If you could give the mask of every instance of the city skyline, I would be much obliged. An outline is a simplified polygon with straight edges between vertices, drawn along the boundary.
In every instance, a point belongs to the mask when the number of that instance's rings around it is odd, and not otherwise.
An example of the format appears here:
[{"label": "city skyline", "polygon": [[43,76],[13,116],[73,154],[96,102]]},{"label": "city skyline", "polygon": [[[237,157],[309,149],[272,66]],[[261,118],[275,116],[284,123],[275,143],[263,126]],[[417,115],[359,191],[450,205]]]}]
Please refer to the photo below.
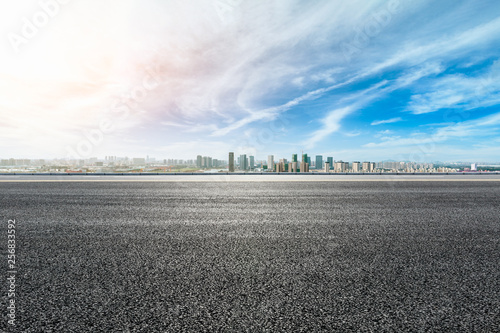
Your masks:
[{"label": "city skyline", "polygon": [[500,64],[499,59],[500,3],[493,1],[423,1],[409,3],[399,0],[362,2],[249,2],[230,0],[177,2],[149,1],[110,1],[89,5],[77,2],[47,1],[8,2],[0,5],[0,25],[4,51],[0,56],[0,83],[4,97],[0,98],[1,130],[0,148],[4,158],[88,158],[94,156],[175,156],[182,159],[191,159],[202,151],[210,151],[214,158],[223,159],[229,151],[250,156],[265,156],[281,152],[284,157],[305,150],[344,160],[477,161],[497,162],[500,155]]}]

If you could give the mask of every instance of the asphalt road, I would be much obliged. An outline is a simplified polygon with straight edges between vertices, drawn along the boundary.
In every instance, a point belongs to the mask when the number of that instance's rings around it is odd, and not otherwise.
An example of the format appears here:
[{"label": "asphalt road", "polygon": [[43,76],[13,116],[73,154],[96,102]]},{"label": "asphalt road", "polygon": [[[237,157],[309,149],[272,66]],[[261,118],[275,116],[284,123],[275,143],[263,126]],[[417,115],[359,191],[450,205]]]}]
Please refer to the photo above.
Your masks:
[{"label": "asphalt road", "polygon": [[10,332],[296,332],[405,331],[496,332],[500,326],[500,182],[476,181],[278,182],[145,182],[5,182],[0,184],[2,269],[7,273],[7,220],[16,219],[16,329],[7,323],[8,283],[3,283],[0,330]]}]

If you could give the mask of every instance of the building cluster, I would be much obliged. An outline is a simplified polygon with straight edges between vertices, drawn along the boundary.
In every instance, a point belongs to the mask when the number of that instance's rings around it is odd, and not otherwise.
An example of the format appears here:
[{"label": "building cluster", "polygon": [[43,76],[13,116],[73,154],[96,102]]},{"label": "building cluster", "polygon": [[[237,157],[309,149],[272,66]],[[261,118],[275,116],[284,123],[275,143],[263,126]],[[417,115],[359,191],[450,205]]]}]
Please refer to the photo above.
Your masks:
[{"label": "building cluster", "polygon": [[234,153],[229,152],[228,172],[250,172],[254,171],[259,172],[290,172],[294,173],[323,172],[350,173],[395,172],[456,172],[460,170],[459,168],[439,167],[435,167],[433,163],[400,162],[390,161],[378,162],[378,163],[367,161],[362,162],[358,161],[348,162],[334,160],[332,156],[324,159],[322,155],[316,155],[314,159],[306,154],[302,154],[300,161],[297,154],[293,154],[290,162],[286,158],[282,158],[276,161],[274,155],[269,155],[266,161],[256,161],[254,156],[240,155],[236,160]]},{"label": "building cluster", "polygon": [[234,152],[229,152],[228,172],[234,172],[238,171],[243,172],[251,171],[268,172],[302,172],[300,173],[315,172],[375,172],[376,168],[374,162],[354,162],[350,165],[348,162],[340,161],[334,161],[332,157],[328,157],[323,161],[323,155],[317,155],[313,161],[308,154],[302,154],[300,161],[297,154],[293,154],[290,161],[284,158],[282,158],[276,161],[274,155],[269,155],[266,161],[261,161],[256,163],[254,156],[247,157],[246,153],[241,155],[235,161]]},{"label": "building cluster", "polygon": [[266,160],[257,160],[254,155],[241,154],[237,156],[231,151],[227,160],[218,159],[207,156],[198,155],[195,159],[159,159],[148,157],[128,157],[106,156],[102,158],[92,157],[84,159],[0,159],[0,172],[150,172],[255,172],[304,173],[313,172],[362,173],[381,172],[385,173],[396,172],[406,172],[410,173],[423,172],[453,172],[464,171],[468,172],[483,171],[500,171],[500,163],[479,167],[477,163],[469,164],[465,162],[451,162],[447,164],[422,163],[403,161],[362,162],[358,161],[348,162],[318,155],[313,158],[305,153],[300,156],[292,153],[291,159],[282,158],[277,160],[274,155],[269,155]]},{"label": "building cluster", "polygon": [[204,156],[198,155],[196,161],[196,167],[203,169],[220,168],[225,167],[225,161],[219,160],[208,156]]}]

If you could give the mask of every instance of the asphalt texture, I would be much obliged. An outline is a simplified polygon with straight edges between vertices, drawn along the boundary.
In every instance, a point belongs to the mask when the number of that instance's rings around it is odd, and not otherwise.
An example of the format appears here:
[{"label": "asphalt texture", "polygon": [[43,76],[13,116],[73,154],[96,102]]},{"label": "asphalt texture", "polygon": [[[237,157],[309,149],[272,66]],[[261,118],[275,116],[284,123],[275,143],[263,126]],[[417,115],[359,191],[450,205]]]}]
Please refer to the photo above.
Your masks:
[{"label": "asphalt texture", "polygon": [[10,182],[0,184],[2,269],[7,272],[7,220],[16,219],[16,327],[7,323],[7,283],[3,283],[0,331],[13,332],[394,332],[499,332],[500,321],[500,182],[432,182],[341,182],[143,182]]}]

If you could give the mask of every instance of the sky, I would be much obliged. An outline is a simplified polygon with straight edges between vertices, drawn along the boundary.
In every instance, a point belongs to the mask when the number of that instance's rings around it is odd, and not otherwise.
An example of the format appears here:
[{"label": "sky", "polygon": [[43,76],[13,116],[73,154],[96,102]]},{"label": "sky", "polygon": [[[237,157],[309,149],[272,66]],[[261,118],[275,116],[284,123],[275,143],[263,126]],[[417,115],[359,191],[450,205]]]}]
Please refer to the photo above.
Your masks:
[{"label": "sky", "polygon": [[271,154],[277,159],[301,152],[347,161],[409,160],[419,162],[446,161],[500,161],[500,1],[463,1],[391,1],[197,0],[66,0],[0,1],[0,158],[80,158],[116,156],[194,159],[198,154],[226,160],[229,153],[253,155],[261,161]]}]

